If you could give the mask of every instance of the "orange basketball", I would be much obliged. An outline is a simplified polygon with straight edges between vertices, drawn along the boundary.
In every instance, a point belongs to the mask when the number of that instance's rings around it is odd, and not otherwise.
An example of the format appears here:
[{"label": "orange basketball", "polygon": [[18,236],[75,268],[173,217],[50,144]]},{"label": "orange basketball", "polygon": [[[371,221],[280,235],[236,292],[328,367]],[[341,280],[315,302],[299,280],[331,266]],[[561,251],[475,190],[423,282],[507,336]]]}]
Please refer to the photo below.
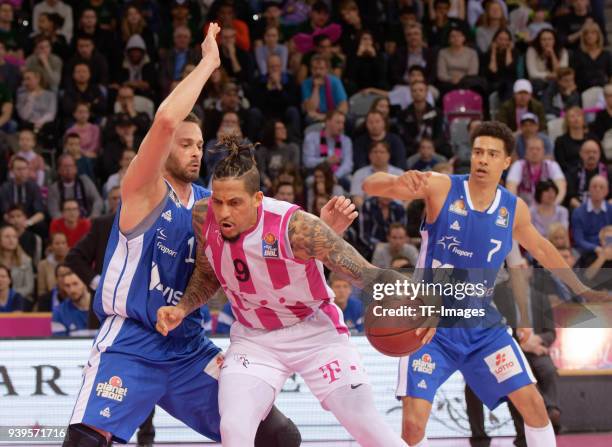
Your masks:
[{"label": "orange basketball", "polygon": [[[422,310],[426,303],[421,297],[417,297],[413,300],[406,298],[388,298],[378,301],[374,301],[367,307],[364,320],[365,332],[367,339],[374,348],[383,354],[394,357],[400,357],[408,355],[418,350],[422,345],[422,337],[426,334],[426,330],[417,337],[416,331],[420,326],[436,327],[439,318],[424,316]],[[412,311],[412,316],[408,315]]]}]

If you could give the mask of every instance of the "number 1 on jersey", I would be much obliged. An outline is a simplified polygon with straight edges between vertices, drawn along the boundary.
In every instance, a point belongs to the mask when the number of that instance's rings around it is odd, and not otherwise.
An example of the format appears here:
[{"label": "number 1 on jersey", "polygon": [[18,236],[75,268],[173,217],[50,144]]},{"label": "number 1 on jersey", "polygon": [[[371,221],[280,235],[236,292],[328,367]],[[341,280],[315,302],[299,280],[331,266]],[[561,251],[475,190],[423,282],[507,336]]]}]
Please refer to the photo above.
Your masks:
[{"label": "number 1 on jersey", "polygon": [[502,241],[494,239],[490,239],[490,242],[494,244],[494,246],[489,252],[487,258],[487,262],[491,262],[493,255],[501,249]]},{"label": "number 1 on jersey", "polygon": [[189,247],[189,252],[188,256],[185,260],[186,263],[195,263],[195,258],[193,257],[195,245],[195,238],[193,235],[187,242],[187,243]]}]

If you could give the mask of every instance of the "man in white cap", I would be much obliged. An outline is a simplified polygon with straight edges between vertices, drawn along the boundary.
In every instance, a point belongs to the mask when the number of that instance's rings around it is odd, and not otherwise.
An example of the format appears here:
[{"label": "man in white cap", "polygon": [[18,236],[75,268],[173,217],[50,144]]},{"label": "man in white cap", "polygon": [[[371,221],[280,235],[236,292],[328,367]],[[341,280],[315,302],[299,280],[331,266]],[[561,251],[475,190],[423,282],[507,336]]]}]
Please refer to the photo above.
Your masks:
[{"label": "man in white cap", "polygon": [[498,111],[497,120],[506,124],[511,130],[516,131],[519,127],[521,118],[525,113],[530,112],[537,116],[540,130],[545,130],[545,116],[543,104],[537,100],[532,98],[532,86],[529,80],[525,79],[519,79],[514,83],[513,90],[513,98],[503,103]]}]

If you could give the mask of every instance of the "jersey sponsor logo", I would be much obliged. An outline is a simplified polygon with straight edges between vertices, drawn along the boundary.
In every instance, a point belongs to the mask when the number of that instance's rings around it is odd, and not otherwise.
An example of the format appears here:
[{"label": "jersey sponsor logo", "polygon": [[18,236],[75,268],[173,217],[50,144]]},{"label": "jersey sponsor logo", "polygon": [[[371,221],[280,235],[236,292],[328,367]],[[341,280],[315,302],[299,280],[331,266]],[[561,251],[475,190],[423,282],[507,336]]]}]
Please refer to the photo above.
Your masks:
[{"label": "jersey sponsor logo", "polygon": [[503,348],[486,357],[484,359],[490,371],[495,377],[498,383],[500,383],[508,379],[521,373],[523,370],[511,346],[508,345]]},{"label": "jersey sponsor logo", "polygon": [[162,253],[174,258],[177,256],[177,251],[174,250],[168,247],[161,242],[159,240],[156,245],[157,247]]},{"label": "jersey sponsor logo", "polygon": [[109,380],[105,382],[101,382],[97,383],[96,388],[96,394],[97,396],[120,402],[122,402],[124,397],[128,394],[128,388],[122,386],[122,379],[118,376],[112,376]]},{"label": "jersey sponsor logo", "polygon": [[498,226],[505,228],[507,228],[509,223],[509,213],[506,207],[501,207],[498,212],[498,214],[495,223]]},{"label": "jersey sponsor logo", "polygon": [[157,237],[159,239],[166,242],[167,238],[165,231],[165,228],[161,228],[161,227],[156,229]]},{"label": "jersey sponsor logo", "polygon": [[468,213],[466,209],[464,200],[460,199],[456,199],[449,207],[449,211],[463,216],[467,216]]},{"label": "jersey sponsor logo", "polygon": [[329,384],[333,383],[334,381],[339,380],[340,376],[341,370],[338,360],[334,360],[318,368],[322,373],[324,380],[329,380]]},{"label": "jersey sponsor logo", "polygon": [[171,210],[168,210],[161,214],[162,218],[169,222],[172,222],[172,214]]},{"label": "jersey sponsor logo", "polygon": [[418,383],[417,387],[423,389],[427,389],[427,385],[424,379],[423,379]]},{"label": "jersey sponsor logo", "polygon": [[432,374],[436,367],[436,363],[432,361],[430,354],[424,353],[421,357],[413,360],[412,365],[413,371],[428,374]]},{"label": "jersey sponsor logo", "polygon": [[450,226],[449,228],[453,230],[460,231],[461,229],[461,227],[458,221],[456,219]]},{"label": "jersey sponsor logo", "polygon": [[110,418],[111,414],[110,409],[108,406],[98,413],[105,418]]},{"label": "jersey sponsor logo", "polygon": [[262,238],[262,253],[264,258],[279,258],[279,248],[278,241],[274,234],[269,232]]},{"label": "jersey sponsor logo", "polygon": [[183,291],[175,290],[168,286],[164,286],[161,282],[158,265],[153,261],[151,271],[151,275],[149,287],[149,291],[156,290],[162,293],[162,295],[165,299],[168,305],[177,305],[182,297],[184,292]]},{"label": "jersey sponsor logo", "polygon": [[441,245],[443,249],[448,250],[457,255],[463,257],[467,257],[471,258],[473,255],[473,251],[464,250],[460,248],[461,242],[454,236],[444,236],[439,240],[437,241],[437,245]]}]

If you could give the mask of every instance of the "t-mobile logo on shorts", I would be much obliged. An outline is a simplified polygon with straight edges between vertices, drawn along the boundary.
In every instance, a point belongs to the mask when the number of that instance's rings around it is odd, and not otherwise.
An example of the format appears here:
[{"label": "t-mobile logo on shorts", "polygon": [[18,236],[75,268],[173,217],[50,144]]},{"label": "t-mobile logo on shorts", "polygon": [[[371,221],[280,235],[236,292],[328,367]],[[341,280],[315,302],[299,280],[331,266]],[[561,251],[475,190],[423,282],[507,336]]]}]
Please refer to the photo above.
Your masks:
[{"label": "t-mobile logo on shorts", "polygon": [[509,345],[484,358],[491,372],[495,377],[498,383],[500,383],[516,375],[520,374],[523,370],[511,346]]},{"label": "t-mobile logo on shorts", "polygon": [[338,360],[334,360],[324,365],[319,368],[323,375],[323,379],[329,379],[330,384],[339,379],[339,375],[341,370]]}]

